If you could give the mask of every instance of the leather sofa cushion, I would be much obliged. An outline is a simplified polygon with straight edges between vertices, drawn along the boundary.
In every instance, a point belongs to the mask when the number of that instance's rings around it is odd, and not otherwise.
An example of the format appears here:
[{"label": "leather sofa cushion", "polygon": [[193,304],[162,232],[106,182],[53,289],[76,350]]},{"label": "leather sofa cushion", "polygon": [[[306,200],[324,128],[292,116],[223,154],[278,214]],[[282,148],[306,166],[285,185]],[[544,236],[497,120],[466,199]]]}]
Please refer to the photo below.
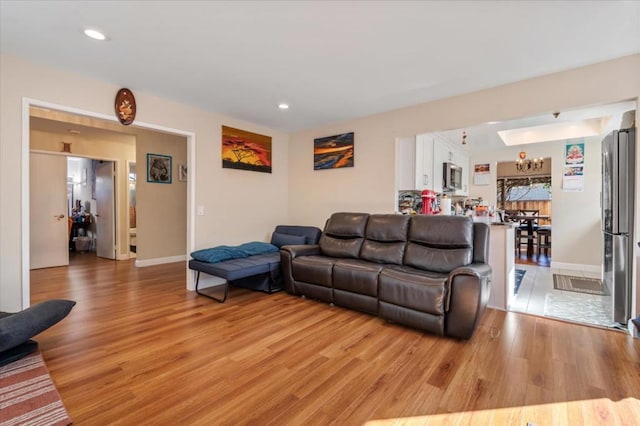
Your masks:
[{"label": "leather sofa cushion", "polygon": [[293,278],[297,281],[318,285],[331,288],[332,286],[332,277],[333,267],[337,259],[334,259],[322,256],[301,256],[292,260],[292,272]]},{"label": "leather sofa cushion", "polygon": [[366,238],[362,246],[360,257],[371,262],[393,264],[401,265],[403,260],[410,217],[401,215],[371,215],[368,221],[366,231]]},{"label": "leather sofa cushion", "polygon": [[335,237],[351,238],[360,237],[364,237],[369,214],[363,213],[334,213],[328,220],[323,233]]},{"label": "leather sofa cushion", "polygon": [[367,261],[352,259],[340,260],[335,263],[333,270],[333,285],[335,289],[340,289],[355,293],[373,296],[376,297],[378,294],[378,277],[384,266],[379,264],[375,264]]},{"label": "leather sofa cushion", "polygon": [[445,309],[445,302],[446,286],[448,275],[419,270],[414,268],[399,266],[390,266],[382,271],[379,278],[379,300],[396,305],[435,315],[444,315]]},{"label": "leather sofa cushion", "polygon": [[366,226],[369,215],[364,213],[334,213],[327,222],[325,229],[321,237],[319,242],[321,253],[326,256],[338,258],[358,258],[362,244],[364,240]]},{"label": "leather sofa cushion", "polygon": [[437,272],[447,273],[458,267],[472,263],[473,255],[473,222],[471,218],[456,216],[445,217],[415,216],[411,218],[407,247],[404,259],[404,265]]}]

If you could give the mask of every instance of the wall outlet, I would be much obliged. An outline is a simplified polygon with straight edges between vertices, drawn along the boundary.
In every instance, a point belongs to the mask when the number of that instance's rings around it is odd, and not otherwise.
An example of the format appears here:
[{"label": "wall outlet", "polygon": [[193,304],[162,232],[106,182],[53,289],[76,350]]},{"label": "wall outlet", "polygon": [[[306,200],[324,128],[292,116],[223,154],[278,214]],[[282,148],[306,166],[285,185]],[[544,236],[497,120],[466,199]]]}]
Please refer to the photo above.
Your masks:
[{"label": "wall outlet", "polygon": [[199,216],[203,216],[205,215],[205,211],[204,206],[197,206],[197,215]]}]

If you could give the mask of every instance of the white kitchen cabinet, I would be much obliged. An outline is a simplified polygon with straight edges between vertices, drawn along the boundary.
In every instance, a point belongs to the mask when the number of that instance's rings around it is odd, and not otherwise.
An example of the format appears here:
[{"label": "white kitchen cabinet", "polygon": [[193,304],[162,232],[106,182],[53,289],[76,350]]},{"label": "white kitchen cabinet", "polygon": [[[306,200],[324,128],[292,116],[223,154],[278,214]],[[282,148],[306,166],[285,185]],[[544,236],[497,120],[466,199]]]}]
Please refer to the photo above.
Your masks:
[{"label": "white kitchen cabinet", "polygon": [[443,166],[445,162],[452,162],[453,154],[451,147],[447,143],[437,139],[433,139],[433,148],[434,152],[433,157],[433,167],[434,181],[433,190],[439,193],[443,192],[443,173],[444,169]]},{"label": "white kitchen cabinet", "polygon": [[[464,150],[454,146],[448,142],[439,138],[433,134],[422,134],[416,136],[415,143],[415,185],[413,189],[420,190],[429,189],[439,193],[443,193],[443,163],[450,162],[462,166],[462,189],[457,191],[453,195],[468,195],[469,179],[469,158],[467,154]],[[404,167],[401,164],[397,167]]]},{"label": "white kitchen cabinet", "polygon": [[415,166],[415,189],[420,190],[430,189],[433,190],[434,179],[433,158],[433,141],[430,135],[426,134],[416,136],[416,153],[415,157],[416,161]]},{"label": "white kitchen cabinet", "polygon": [[451,195],[462,196],[467,196],[469,185],[469,157],[465,150],[459,147],[453,145],[446,141],[438,139],[434,139],[434,175],[440,178],[435,180],[434,190],[438,192],[442,192],[443,184],[443,163],[448,162],[454,163],[462,168],[462,189],[456,191]]}]

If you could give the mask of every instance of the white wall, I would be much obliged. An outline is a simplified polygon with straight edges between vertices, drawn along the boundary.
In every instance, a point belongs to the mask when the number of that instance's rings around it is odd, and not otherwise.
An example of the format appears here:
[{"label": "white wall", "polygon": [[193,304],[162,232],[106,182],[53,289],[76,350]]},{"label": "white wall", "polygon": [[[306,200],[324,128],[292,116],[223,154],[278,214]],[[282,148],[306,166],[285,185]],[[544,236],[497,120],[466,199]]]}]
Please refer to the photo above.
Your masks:
[{"label": "white wall", "polygon": [[[204,206],[205,216],[194,216],[194,249],[221,244],[234,244],[252,240],[265,240],[276,225],[288,222],[288,135],[263,126],[204,111],[142,92],[131,86],[138,104],[136,121],[193,133],[195,137],[195,164],[188,169],[195,182],[194,204]],[[119,88],[128,85],[126,81],[116,85],[2,55],[0,59],[0,174],[0,311],[18,311],[29,303],[22,296],[22,282],[29,279],[22,276],[22,218],[29,218],[27,212],[21,212],[22,168],[22,105],[23,97],[114,117],[113,100]],[[273,173],[269,174],[221,168],[221,125],[238,128],[273,137]]]},{"label": "white wall", "polygon": [[[299,132],[291,135],[289,146],[290,179],[289,184],[289,207],[291,222],[322,226],[331,213],[338,211],[394,212],[396,200],[394,196],[395,174],[395,138],[466,127],[491,121],[512,119],[632,99],[637,100],[640,96],[640,54],[563,72],[548,75],[489,89],[336,124]],[[313,171],[313,139],[346,132],[355,132],[355,167],[346,169]],[[640,215],[636,206],[636,240],[640,240]],[[640,292],[635,291],[635,305],[640,307]],[[636,176],[637,188],[640,188],[640,173]],[[559,228],[561,221],[553,224]]]},{"label": "white wall", "polygon": [[[562,188],[565,140],[526,145],[527,157],[551,157],[552,195],[553,264],[563,264],[586,265],[598,269],[602,261],[602,250],[603,244],[600,225],[601,162],[600,157],[602,136],[584,138],[585,147],[584,192],[565,192]],[[491,163],[491,185],[473,185],[473,175],[470,176],[470,194],[475,198],[480,196],[491,205],[497,205],[496,180],[497,163],[503,161],[514,161],[523,147],[517,146],[472,155],[470,159],[471,171],[474,164]]]}]

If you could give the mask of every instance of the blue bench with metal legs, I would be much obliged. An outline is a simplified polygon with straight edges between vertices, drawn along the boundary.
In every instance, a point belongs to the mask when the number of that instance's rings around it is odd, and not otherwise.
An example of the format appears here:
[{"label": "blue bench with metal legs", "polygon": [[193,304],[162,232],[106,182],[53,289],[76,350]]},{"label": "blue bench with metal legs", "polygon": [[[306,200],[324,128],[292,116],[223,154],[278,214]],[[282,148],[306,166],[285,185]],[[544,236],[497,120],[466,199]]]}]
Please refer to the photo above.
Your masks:
[{"label": "blue bench with metal legs", "polygon": [[[240,287],[272,294],[283,289],[282,283],[279,248],[285,245],[297,245],[318,244],[322,232],[318,227],[279,225],[275,229],[272,235],[270,244],[275,246],[273,251],[238,258],[234,258],[217,262],[211,262],[195,259],[189,260],[189,269],[196,271],[196,293],[222,303],[226,301],[229,284]],[[202,291],[199,285],[201,272],[213,276],[221,278],[225,280],[222,297],[217,297]],[[228,247],[232,252],[235,247]]]}]

